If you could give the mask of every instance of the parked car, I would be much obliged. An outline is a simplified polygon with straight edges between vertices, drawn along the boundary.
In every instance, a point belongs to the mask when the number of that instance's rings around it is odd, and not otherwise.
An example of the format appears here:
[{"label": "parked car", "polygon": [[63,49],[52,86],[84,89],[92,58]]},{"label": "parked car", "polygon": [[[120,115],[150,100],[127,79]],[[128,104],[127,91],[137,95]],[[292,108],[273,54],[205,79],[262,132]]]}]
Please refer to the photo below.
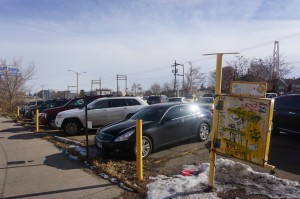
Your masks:
[{"label": "parked car", "polygon": [[98,149],[107,154],[123,154],[135,157],[136,152],[135,148],[136,140],[136,136],[135,132],[137,119],[142,119],[142,141],[143,145],[142,154],[143,158],[148,157],[152,152],[161,147],[172,144],[184,141],[184,140],[192,138],[197,138],[201,141],[205,141],[209,136],[212,124],[212,113],[206,110],[199,108],[197,105],[189,103],[162,103],[145,107],[136,113],[130,118],[127,120],[111,124],[98,129],[95,138],[95,143]]},{"label": "parked car", "polygon": [[266,98],[273,98],[277,97],[277,94],[275,93],[266,93]]},{"label": "parked car", "polygon": [[215,95],[213,94],[215,93],[206,93],[201,96],[203,97],[213,97],[213,99]]},{"label": "parked car", "polygon": [[[133,114],[143,107],[148,105],[142,98],[138,97],[108,97],[97,99],[87,105],[87,113],[88,121],[92,121],[92,128],[97,127],[108,124],[114,122],[120,121],[125,119],[127,115]],[[57,114],[55,121],[56,127],[62,130],[66,133],[70,135],[74,135],[80,133],[81,129],[85,127],[85,108],[80,109],[75,109],[63,111]]]},{"label": "parked car", "polygon": [[299,126],[300,118],[300,95],[289,95],[281,96],[274,98],[275,100],[274,108],[273,121],[273,125],[272,134],[276,134],[275,135],[280,133],[280,131],[296,133],[300,134],[300,124]]},{"label": "parked car", "polygon": [[61,106],[67,103],[71,99],[51,99],[53,100],[48,100],[43,102],[42,104],[34,106],[30,106],[28,110],[25,113],[25,118],[33,120],[35,120],[36,109],[39,109],[39,112],[41,112],[46,109],[56,107]]},{"label": "parked car", "polygon": [[[78,108],[83,108],[84,106],[84,101],[83,97],[78,97],[80,98],[75,98],[71,100],[62,106],[51,108],[41,111],[41,113],[39,115],[39,119],[40,123],[49,127],[56,127],[55,124],[55,119],[58,113],[66,110]],[[97,96],[88,96],[86,97],[87,101],[87,105],[96,99],[107,96],[99,95],[95,95]]]},{"label": "parked car", "polygon": [[207,109],[212,112],[213,112],[214,108],[214,98],[212,97],[200,97],[198,100],[198,102],[199,106],[200,106]]},{"label": "parked car", "polygon": [[28,103],[28,107],[39,106],[45,101],[39,100],[35,101],[33,101]]},{"label": "parked car", "polygon": [[152,95],[148,97],[147,102],[150,106],[152,104],[161,103],[168,102],[168,97],[165,95]]},{"label": "parked car", "polygon": [[172,97],[167,99],[169,100],[167,101],[172,102],[182,102],[186,103],[187,101],[188,100],[184,97]]},{"label": "parked car", "polygon": [[185,99],[186,98],[188,102],[192,103],[197,102],[197,100],[196,95],[188,94],[189,95],[185,95]]}]

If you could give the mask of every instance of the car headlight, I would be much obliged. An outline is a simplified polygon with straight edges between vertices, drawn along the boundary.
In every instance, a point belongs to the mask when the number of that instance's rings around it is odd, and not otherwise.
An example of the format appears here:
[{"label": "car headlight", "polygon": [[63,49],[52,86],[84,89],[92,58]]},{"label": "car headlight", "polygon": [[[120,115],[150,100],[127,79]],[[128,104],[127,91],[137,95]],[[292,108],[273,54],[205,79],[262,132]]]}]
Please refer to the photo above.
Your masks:
[{"label": "car headlight", "polygon": [[62,116],[62,114],[58,114],[56,118],[61,118]]},{"label": "car headlight", "polygon": [[114,142],[118,142],[128,140],[130,136],[134,133],[135,133],[135,130],[130,130],[132,131],[129,131],[123,134],[116,138]]},{"label": "car headlight", "polygon": [[42,117],[47,118],[47,114],[45,113],[39,113],[39,117]]}]

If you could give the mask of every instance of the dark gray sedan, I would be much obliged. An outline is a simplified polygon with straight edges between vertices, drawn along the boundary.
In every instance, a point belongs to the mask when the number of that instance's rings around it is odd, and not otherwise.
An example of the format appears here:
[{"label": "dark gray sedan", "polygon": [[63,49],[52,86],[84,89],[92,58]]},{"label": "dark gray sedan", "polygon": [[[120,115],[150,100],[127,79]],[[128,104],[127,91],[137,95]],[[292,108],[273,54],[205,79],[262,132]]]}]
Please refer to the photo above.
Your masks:
[{"label": "dark gray sedan", "polygon": [[129,119],[121,122],[111,124],[98,129],[95,138],[95,143],[98,149],[100,149],[103,153],[114,154],[126,154],[135,157],[136,152],[135,148],[136,136],[135,132],[136,130],[136,119],[142,119],[142,138],[143,148],[142,152],[143,158],[148,157],[152,152],[161,147],[172,144],[181,142],[191,138],[197,138],[201,141],[204,141],[208,139],[212,124],[212,115],[209,111],[199,108],[197,105],[184,103],[165,103],[161,104],[157,104],[146,107],[140,110]]}]

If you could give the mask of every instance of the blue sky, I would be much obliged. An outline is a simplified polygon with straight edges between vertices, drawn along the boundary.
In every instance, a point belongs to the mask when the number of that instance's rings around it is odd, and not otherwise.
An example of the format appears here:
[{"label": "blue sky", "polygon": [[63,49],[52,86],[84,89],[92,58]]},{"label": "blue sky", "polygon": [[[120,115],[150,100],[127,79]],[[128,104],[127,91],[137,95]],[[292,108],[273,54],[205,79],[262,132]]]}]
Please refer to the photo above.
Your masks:
[{"label": "blue sky", "polygon": [[[91,90],[91,80],[102,80],[102,87],[110,88],[116,90],[116,75],[127,75],[127,85],[130,90],[132,83],[140,83],[145,91],[155,82],[162,84],[171,81],[173,77],[171,65],[176,60],[187,68],[189,60],[196,66],[200,66],[203,72],[207,74],[215,68],[215,57],[203,57],[204,53],[225,52],[239,52],[245,57],[265,58],[273,55],[274,41],[278,39],[280,47],[280,53],[284,55],[286,61],[296,67],[290,77],[300,77],[300,60],[299,56],[300,46],[300,1],[294,0],[221,0],[105,0],[0,0],[0,29],[1,33],[0,42],[1,47],[0,58],[5,59],[9,65],[13,59],[22,58],[22,65],[26,66],[30,63],[35,63],[37,71],[33,79],[28,83],[33,92],[43,89],[66,90],[68,86],[76,85],[76,75],[68,70],[87,73],[79,75],[79,89]],[[233,55],[224,56],[223,64],[234,59]],[[120,90],[125,89],[125,83],[119,82]]]}]

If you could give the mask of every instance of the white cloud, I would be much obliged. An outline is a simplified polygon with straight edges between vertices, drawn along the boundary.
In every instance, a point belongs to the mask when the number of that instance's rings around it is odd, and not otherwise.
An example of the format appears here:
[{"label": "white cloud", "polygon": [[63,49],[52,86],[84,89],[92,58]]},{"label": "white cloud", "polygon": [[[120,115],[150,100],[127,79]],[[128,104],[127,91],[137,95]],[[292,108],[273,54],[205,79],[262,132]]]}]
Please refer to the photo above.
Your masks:
[{"label": "white cloud", "polygon": [[[90,81],[100,77],[105,82],[104,86],[114,89],[116,88],[116,74],[128,74],[128,88],[133,82],[141,83],[144,89],[148,89],[152,83],[157,82],[161,83],[172,81],[171,66],[175,60],[184,63],[191,60],[196,60],[195,65],[200,65],[205,73],[215,69],[215,58],[202,57],[204,53],[240,51],[245,57],[257,57],[261,58],[272,56],[274,41],[280,39],[280,52],[285,54],[287,62],[295,62],[295,75],[300,76],[298,54],[300,48],[297,44],[300,34],[288,36],[299,32],[300,20],[292,20],[300,17],[295,14],[291,17],[286,11],[292,12],[293,7],[300,7],[297,1],[288,4],[280,3],[281,6],[274,6],[266,1],[239,1],[235,0],[221,1],[188,1],[184,3],[180,1],[167,1],[151,1],[126,1],[120,4],[115,4],[110,1],[89,2],[85,5],[77,2],[74,7],[65,2],[55,10],[52,6],[47,13],[38,17],[38,9],[34,10],[33,14],[23,18],[8,16],[0,21],[1,36],[0,41],[3,50],[0,56],[6,58],[8,62],[15,57],[22,57],[25,65],[33,60],[38,68],[36,85],[47,84],[50,89],[62,90],[75,83],[75,77],[66,70],[87,71],[84,75],[80,76],[80,86],[86,90],[90,90]],[[272,11],[275,13],[280,11],[282,17],[278,20],[267,13]],[[224,56],[224,64],[229,58],[233,60],[234,56]]]}]

